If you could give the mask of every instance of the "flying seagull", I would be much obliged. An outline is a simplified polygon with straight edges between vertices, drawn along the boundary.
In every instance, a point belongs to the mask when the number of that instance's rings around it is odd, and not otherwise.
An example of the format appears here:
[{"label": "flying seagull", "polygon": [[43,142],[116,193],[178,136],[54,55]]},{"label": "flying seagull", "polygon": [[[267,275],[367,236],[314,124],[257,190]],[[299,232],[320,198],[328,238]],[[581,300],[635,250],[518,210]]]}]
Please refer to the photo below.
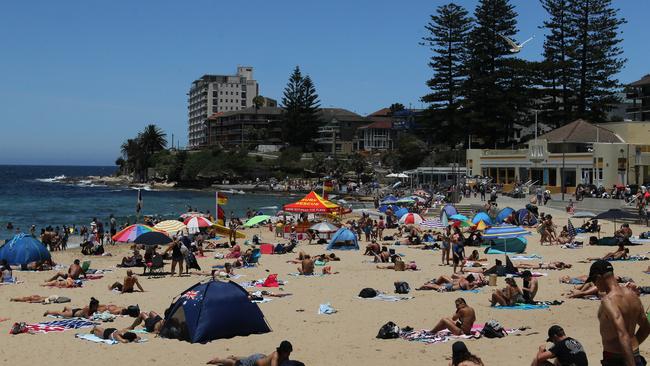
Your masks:
[{"label": "flying seagull", "polygon": [[528,39],[520,44],[517,44],[516,42],[509,38],[501,34],[497,33],[497,34],[507,42],[511,48],[510,47],[510,52],[513,53],[518,53],[522,50],[523,46],[534,38],[534,36]]}]

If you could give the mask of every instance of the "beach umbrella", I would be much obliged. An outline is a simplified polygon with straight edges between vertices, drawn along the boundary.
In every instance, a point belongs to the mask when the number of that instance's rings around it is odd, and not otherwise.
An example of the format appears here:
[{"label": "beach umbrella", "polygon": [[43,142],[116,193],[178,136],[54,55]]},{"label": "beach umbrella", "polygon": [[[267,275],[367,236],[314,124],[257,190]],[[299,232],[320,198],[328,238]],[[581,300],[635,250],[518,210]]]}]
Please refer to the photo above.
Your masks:
[{"label": "beach umbrella", "polygon": [[594,219],[603,220],[614,220],[614,230],[616,230],[616,220],[627,219],[638,219],[637,215],[618,209],[611,209],[595,216]]},{"label": "beach umbrella", "polygon": [[157,230],[162,231],[172,235],[183,231],[187,230],[187,226],[184,223],[177,220],[166,220],[160,222],[153,227]]},{"label": "beach umbrella", "polygon": [[511,225],[502,225],[500,226],[494,226],[485,230],[483,234],[483,239],[503,240],[504,250],[507,254],[507,248],[508,240],[516,238],[522,240],[525,248],[525,241],[522,236],[532,235],[530,234],[532,233],[519,226]]},{"label": "beach umbrella", "polygon": [[329,233],[338,231],[339,229],[338,227],[328,222],[321,222],[311,226],[310,229],[320,233]]},{"label": "beach umbrella", "polygon": [[570,219],[568,219],[567,227],[567,231],[570,238],[574,238],[577,234],[575,228],[572,223]]},{"label": "beach umbrella", "polygon": [[429,220],[425,220],[420,223],[420,226],[425,228],[432,229],[442,229],[446,228],[447,225],[443,224],[442,220],[436,219],[431,219]]},{"label": "beach umbrella", "polygon": [[212,226],[214,224],[207,219],[203,217],[192,217],[187,219],[184,222],[187,227],[190,234],[196,233],[200,231],[200,228],[204,228]]},{"label": "beach umbrella", "polygon": [[416,202],[411,198],[407,197],[406,197],[405,198],[401,198],[394,203],[399,204],[412,204]]},{"label": "beach umbrella", "polygon": [[426,201],[426,199],[422,197],[415,195],[407,197],[413,200],[419,203],[425,203]]},{"label": "beach umbrella", "polygon": [[0,247],[0,260],[6,260],[9,265],[26,265],[31,262],[51,259],[50,253],[42,242],[29,235],[23,233],[19,233]]},{"label": "beach umbrella", "polygon": [[593,213],[585,211],[582,211],[574,213],[572,217],[577,218],[593,218],[597,215]]},{"label": "beach umbrella", "polygon": [[192,211],[193,212],[187,212],[179,216],[185,220],[186,219],[194,217],[208,217],[208,215],[200,212],[196,212]]},{"label": "beach umbrella", "polygon": [[469,220],[465,215],[459,214],[458,213],[449,217],[449,219],[459,221],[465,221]]},{"label": "beach umbrella", "polygon": [[458,214],[458,212],[456,208],[453,205],[449,204],[445,204],[442,209],[441,211],[441,215],[440,217],[442,221],[442,215],[446,213],[447,219],[453,215]]},{"label": "beach umbrella", "polygon": [[422,217],[418,214],[414,213],[408,213],[406,214],[400,218],[399,222],[400,224],[411,225],[416,225],[420,224],[424,221]]},{"label": "beach umbrella", "polygon": [[139,236],[133,241],[135,244],[150,245],[165,245],[170,243],[174,240],[164,233],[157,231],[152,231],[143,234]]},{"label": "beach umbrella", "polygon": [[255,225],[259,224],[270,219],[272,217],[269,215],[259,215],[253,217],[246,221],[243,226],[246,227],[251,227]]},{"label": "beach umbrella", "polygon": [[394,196],[392,195],[388,195],[379,203],[382,205],[387,205],[395,203],[398,199]]},{"label": "beach umbrella", "polygon": [[139,236],[145,233],[156,231],[154,228],[146,225],[139,224],[135,224],[129,226],[115,234],[112,238],[114,242],[122,242],[126,243],[128,242],[132,242]]}]

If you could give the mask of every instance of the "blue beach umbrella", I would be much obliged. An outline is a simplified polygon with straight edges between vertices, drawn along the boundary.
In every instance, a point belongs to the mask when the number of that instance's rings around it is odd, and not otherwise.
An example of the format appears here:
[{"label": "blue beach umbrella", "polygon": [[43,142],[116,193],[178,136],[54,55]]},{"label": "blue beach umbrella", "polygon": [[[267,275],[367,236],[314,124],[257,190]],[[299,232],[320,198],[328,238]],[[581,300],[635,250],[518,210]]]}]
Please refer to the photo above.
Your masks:
[{"label": "blue beach umbrella", "polygon": [[[517,245],[511,245],[511,249],[515,249],[516,252],[524,252],[526,245],[526,241],[523,237],[531,234],[530,232],[521,227],[512,225],[502,225],[500,226],[496,226],[486,229],[483,235],[483,239],[502,240],[503,252],[508,253],[507,249],[509,242]],[[512,242],[512,239],[519,239],[515,242]],[[486,252],[490,249],[489,247]]]},{"label": "blue beach umbrella", "polygon": [[51,259],[50,253],[45,246],[41,242],[30,235],[19,233],[0,247],[0,260],[3,259],[7,261],[10,265],[25,265],[32,262]]}]

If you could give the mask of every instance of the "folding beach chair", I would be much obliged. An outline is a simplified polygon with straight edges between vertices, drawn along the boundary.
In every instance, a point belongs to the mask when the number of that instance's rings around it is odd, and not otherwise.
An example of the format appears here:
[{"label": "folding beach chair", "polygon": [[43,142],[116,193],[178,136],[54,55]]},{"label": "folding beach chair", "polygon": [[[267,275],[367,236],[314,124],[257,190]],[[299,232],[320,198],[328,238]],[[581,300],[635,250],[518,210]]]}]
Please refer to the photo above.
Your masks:
[{"label": "folding beach chair", "polygon": [[251,252],[250,258],[243,258],[244,266],[249,267],[255,266],[255,265],[259,263],[259,260],[261,256],[261,253],[260,249],[255,248],[257,249],[253,249],[252,254]]},{"label": "folding beach chair", "polygon": [[153,278],[151,277],[157,278],[164,277],[165,273],[164,272],[164,264],[163,257],[159,255],[153,257],[151,262],[150,263],[146,263],[145,271],[145,273],[147,269],[149,270],[149,274],[148,278]]},{"label": "folding beach chair", "polygon": [[81,267],[82,271],[85,273],[90,269],[91,261],[83,261]]}]

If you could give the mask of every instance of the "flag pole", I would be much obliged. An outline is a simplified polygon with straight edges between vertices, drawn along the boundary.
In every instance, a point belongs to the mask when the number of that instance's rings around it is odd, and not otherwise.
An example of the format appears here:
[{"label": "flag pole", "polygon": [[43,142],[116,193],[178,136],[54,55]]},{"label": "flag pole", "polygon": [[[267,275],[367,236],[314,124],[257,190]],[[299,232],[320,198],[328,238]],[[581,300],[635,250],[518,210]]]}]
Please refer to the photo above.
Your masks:
[{"label": "flag pole", "polygon": [[[219,202],[218,191],[216,191],[215,196],[215,214],[214,218],[215,218],[217,224],[219,224],[218,219],[219,221],[219,216],[218,218],[219,212]],[[225,225],[225,222],[224,223]]]}]

